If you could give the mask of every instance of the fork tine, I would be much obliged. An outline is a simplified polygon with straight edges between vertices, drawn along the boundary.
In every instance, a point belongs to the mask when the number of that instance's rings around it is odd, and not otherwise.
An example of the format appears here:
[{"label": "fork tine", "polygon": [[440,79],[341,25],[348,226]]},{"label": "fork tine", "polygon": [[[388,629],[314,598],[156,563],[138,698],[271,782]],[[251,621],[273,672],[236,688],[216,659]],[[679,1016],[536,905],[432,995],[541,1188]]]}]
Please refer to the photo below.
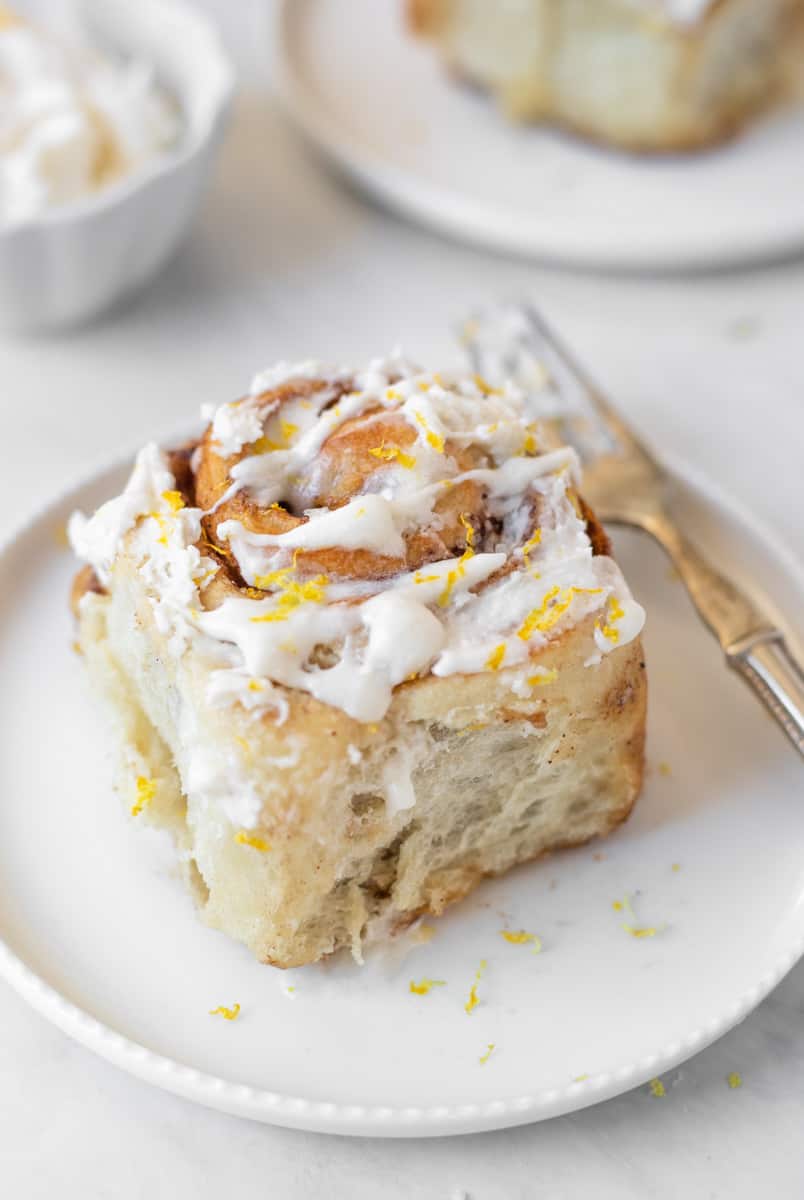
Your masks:
[{"label": "fork tine", "polygon": [[550,415],[560,422],[562,436],[575,447],[584,462],[606,454],[639,453],[652,462],[652,458],[598,390],[536,309],[527,303],[507,303],[475,314],[463,325],[462,338],[474,369],[495,384],[510,380],[527,392],[550,390],[553,403]]},{"label": "fork tine", "polygon": [[572,386],[582,391],[587,402],[599,419],[605,425],[615,441],[620,441],[622,450],[636,452],[653,462],[653,457],[615,409],[599,390],[542,315],[532,305],[522,304],[521,310],[533,336],[534,343],[541,346],[548,359],[560,363],[566,379],[571,380]]}]

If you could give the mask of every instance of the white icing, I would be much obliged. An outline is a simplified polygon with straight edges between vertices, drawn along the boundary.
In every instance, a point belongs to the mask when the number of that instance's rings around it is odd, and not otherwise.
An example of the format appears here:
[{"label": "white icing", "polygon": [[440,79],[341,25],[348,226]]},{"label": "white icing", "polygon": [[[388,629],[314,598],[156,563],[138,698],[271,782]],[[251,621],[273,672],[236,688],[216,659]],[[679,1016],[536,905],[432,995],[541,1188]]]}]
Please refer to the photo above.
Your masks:
[{"label": "white icing", "polygon": [[138,454],[132,474],[122,494],[101,506],[90,520],[78,512],[72,514],[68,526],[68,535],[75,553],[82,559],[92,564],[101,582],[108,583],[109,573],[123,538],[141,517],[151,512],[168,510],[162,495],[175,487],[175,481],[158,447],[151,442]]},{"label": "white icing", "polygon": [[[585,525],[566,492],[579,476],[575,453],[566,447],[539,454],[538,397],[507,386],[500,395],[464,376],[428,376],[398,358],[373,363],[362,374],[328,373],[316,364],[279,368],[259,381],[293,378],[318,379],[353,389],[333,405],[334,391],[326,386],[312,397],[289,400],[277,411],[263,408],[257,423],[250,398],[213,415],[213,428],[225,448],[266,438],[280,449],[244,457],[231,471],[237,485],[262,503],[282,502],[305,512],[306,521],[284,534],[256,534],[237,521],[221,522],[216,535],[227,542],[247,582],[268,590],[262,599],[230,594],[216,610],[203,611],[197,586],[214,564],[197,550],[201,513],[194,508],[169,513],[163,495],[173,484],[163,458],[153,446],[142,452],[124,495],[102,507],[89,522],[75,517],[70,528],[75,548],[107,579],[122,536],[136,526],[133,542],[158,624],[178,653],[195,637],[220,667],[210,677],[208,698],[214,705],[237,701],[253,713],[274,709],[281,721],[288,714],[281,687],[302,690],[364,722],[381,720],[390,705],[394,688],[412,677],[513,669],[511,679],[520,694],[528,694],[543,669],[529,665],[530,656],[569,626],[593,614],[595,660],[638,635],[645,618],[613,560],[593,554]],[[293,552],[334,547],[402,557],[405,530],[439,523],[433,506],[445,489],[468,480],[482,485],[487,513],[499,523],[496,544],[470,545],[464,555],[382,579],[297,578],[292,565]],[[383,458],[360,494],[334,510],[310,508],[303,501],[316,493],[322,443],[346,420],[369,409],[392,412],[414,429],[417,439],[405,448],[406,462]],[[488,465],[461,471],[444,440],[480,449]],[[397,811],[410,799],[408,766],[398,762],[392,783]],[[523,549],[538,513],[539,537]]]},{"label": "white icing", "polygon": [[266,712],[271,711],[275,713],[277,726],[284,724],[289,714],[289,706],[287,700],[267,679],[256,679],[240,668],[222,668],[211,673],[206,690],[206,701],[214,707],[226,707],[236,702],[255,715],[261,715]]},{"label": "white icing", "polygon": [[91,51],[54,40],[35,28],[19,22],[0,30],[0,225],[24,222],[40,215],[52,207],[77,201],[122,175],[140,170],[176,143],[180,124],[175,107],[156,85],[151,68],[141,62],[117,63]]},{"label": "white icing", "polygon": [[263,415],[254,403],[248,400],[222,405],[215,411],[212,406],[202,406],[202,416],[212,420],[212,434],[222,456],[227,457],[239,453],[244,447],[258,440],[262,435]]},{"label": "white icing", "polygon": [[263,805],[262,799],[255,786],[253,774],[246,769],[234,752],[226,753],[220,745],[205,744],[196,736],[183,738],[183,785],[186,792],[194,797],[195,802],[214,811],[219,810],[233,826],[252,829],[257,825]]},{"label": "white icing", "polygon": [[273,547],[289,550],[298,549],[311,550],[338,547],[348,550],[364,549],[395,557],[404,555],[404,542],[395,524],[392,503],[380,496],[369,494],[353,500],[335,510],[310,510],[308,522],[279,535],[258,534],[245,530],[239,521],[222,522],[218,527],[218,536],[231,542],[239,561],[238,547]]}]

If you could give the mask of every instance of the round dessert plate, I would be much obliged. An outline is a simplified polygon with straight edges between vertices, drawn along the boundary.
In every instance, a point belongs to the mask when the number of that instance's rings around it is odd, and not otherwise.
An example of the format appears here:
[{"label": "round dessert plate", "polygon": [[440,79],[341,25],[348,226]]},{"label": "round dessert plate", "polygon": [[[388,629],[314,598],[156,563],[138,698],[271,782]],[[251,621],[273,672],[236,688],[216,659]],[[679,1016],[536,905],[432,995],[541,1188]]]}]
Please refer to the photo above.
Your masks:
[{"label": "round dessert plate", "polygon": [[[75,489],[27,525],[0,551],[0,780],[0,973],[45,1017],[95,1052],[146,1081],[207,1105],[258,1120],[322,1131],[389,1136],[438,1135],[511,1126],[575,1110],[639,1085],[689,1057],[746,1016],[804,952],[804,778],[798,758],[743,684],[728,672],[658,550],[636,533],[617,536],[616,548],[628,578],[649,612],[645,641],[651,691],[646,789],[631,820],[608,840],[546,859],[485,885],[447,915],[369,955],[363,968],[347,957],[287,973],[255,962],[244,948],[201,925],[172,865],[170,846],[162,836],[138,827],[112,789],[114,745],[74,650],[66,597],[75,565],[63,542],[64,521],[74,508],[90,509],[120,488],[125,473],[118,467]],[[680,510],[699,541],[744,581],[762,581],[780,619],[804,611],[804,576],[783,548],[738,507],[685,472]],[[235,1021],[210,1011],[241,1005]],[[534,934],[538,941],[501,937],[501,931]],[[474,983],[478,1005],[465,1010]]]},{"label": "round dessert plate", "polygon": [[401,0],[283,0],[276,37],[276,76],[287,106],[309,137],[329,158],[381,202],[444,233],[504,251],[573,264],[629,268],[680,268],[761,260],[804,247],[804,107],[790,108],[759,122],[731,144],[695,155],[637,157],[598,147],[547,128],[510,125],[487,95],[460,83],[446,71],[434,48],[411,35],[404,26]]}]

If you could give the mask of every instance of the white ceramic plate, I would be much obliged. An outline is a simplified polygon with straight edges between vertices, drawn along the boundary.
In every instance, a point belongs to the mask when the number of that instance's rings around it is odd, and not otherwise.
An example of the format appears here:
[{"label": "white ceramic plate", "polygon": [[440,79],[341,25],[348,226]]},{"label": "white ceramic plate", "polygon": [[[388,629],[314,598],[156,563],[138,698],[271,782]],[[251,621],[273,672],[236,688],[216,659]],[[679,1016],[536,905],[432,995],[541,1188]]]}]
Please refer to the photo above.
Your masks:
[{"label": "white ceramic plate", "polygon": [[[571,1111],[638,1085],[691,1055],[744,1017],[783,976],[804,950],[804,801],[801,763],[740,681],[729,675],[658,551],[636,534],[619,536],[617,549],[633,586],[648,608],[647,649],[650,683],[649,776],[633,820],[607,842],[559,855],[487,885],[440,921],[431,943],[373,957],[362,970],[347,960],[286,973],[255,963],[243,948],[199,924],[159,836],[136,829],[111,789],[113,751],[74,652],[66,599],[74,563],[57,538],[73,507],[91,508],[118,488],[124,475],[117,468],[79,488],[29,524],[0,554],[0,676],[3,680],[0,731],[0,972],[48,1019],[104,1057],[154,1084],[226,1111],[280,1124],[356,1134],[431,1135],[505,1127]],[[804,578],[793,562],[750,518],[709,488],[687,490],[686,511],[702,544],[717,547],[721,563],[763,583],[783,613],[802,613]],[[639,922],[663,927],[653,938],[633,939],[611,902],[631,894]],[[506,943],[498,932],[505,926],[539,934],[544,950]],[[463,1010],[480,959],[488,961],[471,1016]],[[409,982],[426,976],[447,982],[424,996],[410,994]],[[209,1009],[238,1002],[243,1010],[234,1023],[209,1015]],[[478,1062],[491,1042],[496,1046],[487,1063]]]},{"label": "white ceramic plate", "polygon": [[763,259],[804,247],[804,107],[763,121],[730,146],[696,156],[637,158],[606,151],[546,129],[510,126],[484,95],[451,81],[431,47],[411,37],[403,27],[401,0],[283,0],[277,36],[277,77],[289,108],[311,139],[338,165],[385,204],[448,234],[506,251],[576,264],[669,269]]}]

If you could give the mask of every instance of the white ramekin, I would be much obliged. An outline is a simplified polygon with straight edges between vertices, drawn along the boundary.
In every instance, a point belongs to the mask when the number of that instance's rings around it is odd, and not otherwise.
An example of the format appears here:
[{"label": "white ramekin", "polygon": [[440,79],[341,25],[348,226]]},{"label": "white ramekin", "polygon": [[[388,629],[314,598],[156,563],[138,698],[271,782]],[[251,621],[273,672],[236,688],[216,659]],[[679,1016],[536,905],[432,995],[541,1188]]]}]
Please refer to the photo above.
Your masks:
[{"label": "white ramekin", "polygon": [[[175,95],[181,107],[184,127],[179,146],[143,171],[137,171],[81,202],[58,208],[27,223],[0,230],[0,328],[31,332],[88,320],[141,286],[164,264],[187,232],[223,133],[234,90],[234,70],[212,25],[186,0],[77,0],[78,17],[92,40],[116,53],[141,58],[155,65],[159,80]],[[36,15],[43,5],[17,3],[15,9]]]}]

